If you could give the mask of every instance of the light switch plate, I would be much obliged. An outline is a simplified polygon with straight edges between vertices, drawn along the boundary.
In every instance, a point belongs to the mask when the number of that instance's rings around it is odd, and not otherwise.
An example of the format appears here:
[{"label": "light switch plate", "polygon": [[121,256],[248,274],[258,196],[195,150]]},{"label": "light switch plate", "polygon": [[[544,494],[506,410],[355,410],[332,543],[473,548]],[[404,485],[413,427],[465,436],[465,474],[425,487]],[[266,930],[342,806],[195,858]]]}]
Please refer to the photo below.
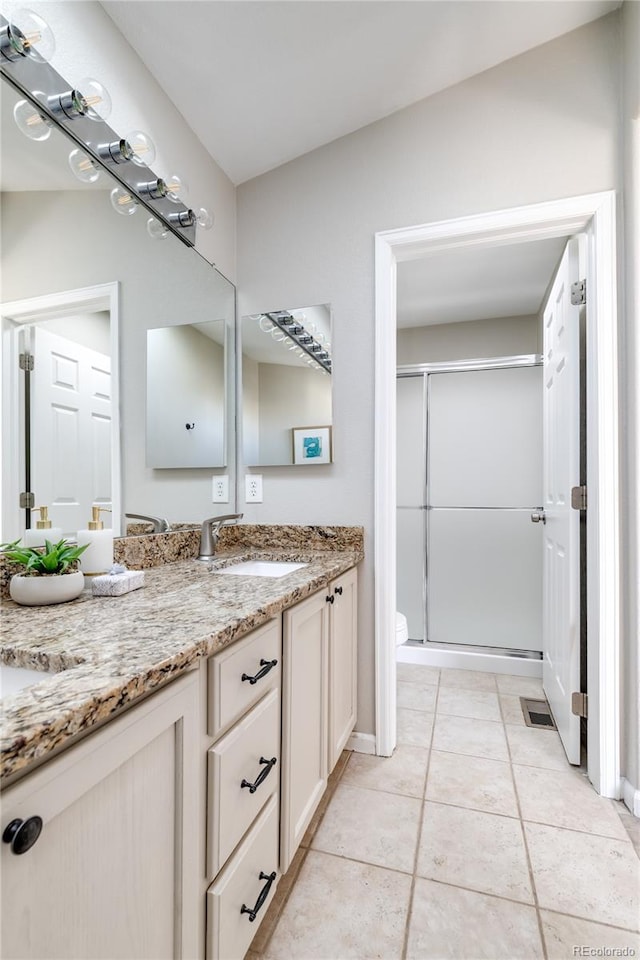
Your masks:
[{"label": "light switch plate", "polygon": [[229,479],[228,475],[212,476],[212,502],[217,503],[229,503]]},{"label": "light switch plate", "polygon": [[245,476],[245,502],[250,503],[259,503],[263,502],[263,496],[262,475],[251,474]]}]

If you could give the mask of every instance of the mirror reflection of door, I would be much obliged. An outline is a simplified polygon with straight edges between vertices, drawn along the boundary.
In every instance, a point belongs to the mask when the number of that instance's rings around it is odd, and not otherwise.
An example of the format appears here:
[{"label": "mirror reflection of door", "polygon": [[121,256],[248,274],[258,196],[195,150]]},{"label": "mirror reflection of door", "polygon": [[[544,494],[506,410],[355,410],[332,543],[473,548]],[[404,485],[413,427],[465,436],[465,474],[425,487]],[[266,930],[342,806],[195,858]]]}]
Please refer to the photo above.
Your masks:
[{"label": "mirror reflection of door", "polygon": [[[112,402],[109,318],[105,311],[83,317],[64,318],[33,327],[31,340],[34,359],[30,431],[31,487],[38,505],[48,505],[53,526],[60,527],[65,537],[74,537],[90,518],[92,504],[98,503],[111,511],[111,418]],[[104,515],[106,526],[111,526],[108,515]]]},{"label": "mirror reflection of door", "polygon": [[[99,503],[110,510],[112,506],[112,416],[111,336],[109,310],[99,310],[88,313],[44,319],[32,324],[15,326],[14,335],[19,338],[20,352],[31,355],[33,370],[24,374],[26,389],[21,388],[15,400],[21,428],[20,458],[23,481],[20,488],[32,493],[34,506],[47,506],[53,527],[61,528],[64,536],[74,538],[90,517],[92,504]],[[26,508],[20,528],[35,527],[36,517]],[[106,526],[112,526],[110,514],[104,514]]]}]

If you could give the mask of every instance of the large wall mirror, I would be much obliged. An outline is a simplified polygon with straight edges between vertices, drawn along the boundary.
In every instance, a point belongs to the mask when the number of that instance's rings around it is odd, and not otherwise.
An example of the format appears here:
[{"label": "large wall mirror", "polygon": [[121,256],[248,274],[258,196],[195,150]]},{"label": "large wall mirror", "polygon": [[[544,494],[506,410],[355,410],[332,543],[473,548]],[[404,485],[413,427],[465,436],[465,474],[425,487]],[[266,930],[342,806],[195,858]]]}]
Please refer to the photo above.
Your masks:
[{"label": "large wall mirror", "polygon": [[244,463],[248,466],[280,466],[285,465],[316,466],[332,462],[331,312],[328,303],[245,316],[241,322],[242,358],[242,438]]},{"label": "large wall mirror", "polygon": [[[196,524],[211,513],[212,474],[230,474],[231,510],[235,508],[235,358],[234,353],[235,287],[202,257],[170,234],[156,241],[147,234],[147,213],[142,209],[134,216],[117,216],[108,198],[114,185],[105,171],[96,183],[83,184],[73,176],[67,159],[74,146],[63,131],[54,128],[46,142],[32,142],[18,131],[11,116],[19,95],[3,81],[0,161],[3,397],[2,540],[17,538],[34,521],[19,504],[28,466],[36,505],[48,505],[53,523],[71,537],[89,519],[94,501],[114,508],[107,520],[117,534],[122,533],[124,513],[146,514]],[[27,377],[19,367],[19,354],[29,351],[35,355],[33,372]],[[183,408],[179,406],[178,380],[191,384],[192,396]],[[173,351],[173,366],[155,368],[169,350]],[[194,452],[207,436],[206,452]],[[194,351],[193,343],[207,346]]]}]

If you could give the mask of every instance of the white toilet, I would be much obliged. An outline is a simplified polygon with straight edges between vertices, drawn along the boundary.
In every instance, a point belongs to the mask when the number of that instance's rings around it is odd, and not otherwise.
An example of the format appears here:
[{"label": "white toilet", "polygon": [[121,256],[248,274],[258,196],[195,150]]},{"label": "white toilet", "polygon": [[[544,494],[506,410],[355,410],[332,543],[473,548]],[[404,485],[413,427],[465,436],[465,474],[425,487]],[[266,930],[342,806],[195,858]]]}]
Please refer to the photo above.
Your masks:
[{"label": "white toilet", "polygon": [[407,618],[402,614],[396,611],[396,645],[399,646],[405,643],[408,639],[408,633]]}]

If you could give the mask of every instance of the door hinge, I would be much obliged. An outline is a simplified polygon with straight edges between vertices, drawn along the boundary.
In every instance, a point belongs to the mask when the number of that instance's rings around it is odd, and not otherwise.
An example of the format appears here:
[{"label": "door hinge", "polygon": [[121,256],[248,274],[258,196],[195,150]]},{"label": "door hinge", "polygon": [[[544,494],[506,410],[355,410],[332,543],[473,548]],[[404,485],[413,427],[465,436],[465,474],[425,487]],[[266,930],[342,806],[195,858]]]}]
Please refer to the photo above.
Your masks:
[{"label": "door hinge", "polygon": [[586,303],[586,279],[574,282],[571,286],[571,305],[581,305]]},{"label": "door hinge", "polygon": [[571,706],[572,714],[576,716],[586,718],[588,715],[588,694],[581,692],[573,692],[571,696]]},{"label": "door hinge", "polygon": [[34,369],[34,355],[26,351],[19,354],[19,366],[21,370],[28,372],[32,372]]},{"label": "door hinge", "polygon": [[35,494],[30,492],[21,492],[19,498],[19,505],[21,509],[33,509],[35,506]]},{"label": "door hinge", "polygon": [[585,484],[581,486],[576,486],[571,488],[571,507],[576,510],[587,510],[587,489]]}]

